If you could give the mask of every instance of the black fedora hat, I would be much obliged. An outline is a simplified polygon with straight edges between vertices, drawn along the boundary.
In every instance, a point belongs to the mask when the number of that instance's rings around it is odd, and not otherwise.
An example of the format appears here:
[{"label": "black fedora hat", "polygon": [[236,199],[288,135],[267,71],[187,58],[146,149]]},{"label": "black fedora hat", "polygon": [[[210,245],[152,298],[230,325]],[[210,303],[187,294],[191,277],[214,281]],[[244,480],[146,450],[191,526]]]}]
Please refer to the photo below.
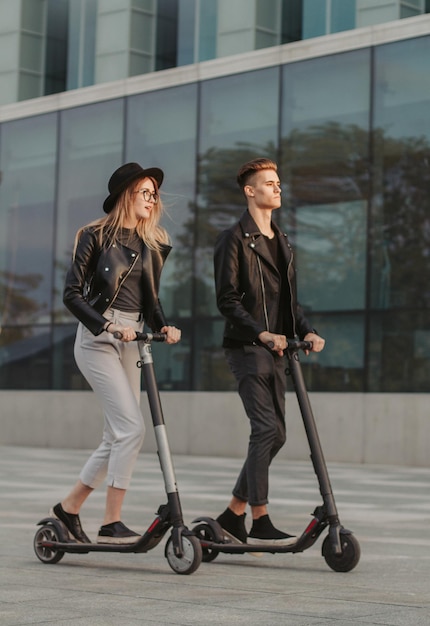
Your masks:
[{"label": "black fedora hat", "polygon": [[116,202],[121,194],[131,183],[140,178],[153,178],[157,183],[158,187],[160,187],[164,178],[164,174],[162,170],[156,167],[144,169],[138,163],[127,163],[118,168],[112,175],[108,183],[109,196],[105,200],[103,204],[103,209],[105,213],[109,213],[114,207]]}]

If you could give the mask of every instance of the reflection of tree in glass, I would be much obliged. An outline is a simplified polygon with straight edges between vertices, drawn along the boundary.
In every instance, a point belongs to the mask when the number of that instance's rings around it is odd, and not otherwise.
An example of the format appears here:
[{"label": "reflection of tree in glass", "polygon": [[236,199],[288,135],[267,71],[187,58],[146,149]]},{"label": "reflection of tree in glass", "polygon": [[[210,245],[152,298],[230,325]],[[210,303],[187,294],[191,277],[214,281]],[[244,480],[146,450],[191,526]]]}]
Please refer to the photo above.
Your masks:
[{"label": "reflection of tree in glass", "polygon": [[[214,309],[213,290],[213,248],[217,234],[237,220],[246,205],[236,182],[236,173],[243,163],[258,156],[274,158],[275,149],[271,142],[262,148],[251,143],[239,142],[234,149],[209,148],[199,159],[198,202],[189,204],[191,218],[184,224],[182,234],[177,237],[181,245],[176,255],[177,264],[175,277],[179,284],[190,279],[190,270],[194,273],[196,284],[196,299],[197,313],[208,312],[207,307]],[[194,268],[190,264],[190,258],[194,258]]]},{"label": "reflection of tree in glass", "polygon": [[336,122],[329,122],[325,124],[310,126],[305,131],[295,129],[287,136],[282,139],[281,150],[281,169],[283,177],[288,185],[288,199],[284,193],[284,205],[289,204],[294,207],[323,204],[360,199],[367,195],[369,180],[369,132],[355,125],[342,125]]},{"label": "reflection of tree in glass", "polygon": [[[32,319],[36,319],[36,314],[46,306],[42,303],[39,303],[30,297],[29,292],[37,288],[43,279],[43,276],[39,274],[27,274],[23,275],[13,274],[4,271],[0,273],[0,307],[1,323],[2,327],[12,323],[14,327],[24,315],[26,323],[31,323]],[[16,327],[13,333],[8,333],[8,343],[12,343],[31,334],[31,329],[27,329]]]},{"label": "reflection of tree in glass", "polygon": [[399,307],[427,308],[430,304],[430,145],[425,137],[419,138],[408,138],[401,140],[385,138],[378,147],[381,155],[381,164],[382,176],[380,189],[383,214],[380,247],[385,249],[390,261],[391,268],[390,293],[390,301],[386,306]]},{"label": "reflection of tree in glass", "polygon": [[[244,142],[231,149],[209,148],[199,159],[198,202],[190,206],[190,220],[185,224],[180,240],[182,249],[178,256],[177,277],[180,282],[189,279],[190,259],[194,254],[194,272],[197,282],[197,312],[208,312],[208,299],[213,299],[212,251],[217,234],[238,219],[245,205],[235,180],[237,169],[249,159],[265,156],[278,160],[280,176],[283,186],[283,211],[275,215],[294,236],[295,218],[300,207],[314,207],[316,213],[322,204],[329,219],[303,224],[305,228],[314,230],[314,236],[329,248],[333,264],[345,276],[345,268],[362,267],[365,272],[365,260],[356,258],[342,233],[348,230],[348,240],[354,241],[363,236],[363,228],[368,228],[371,265],[376,300],[374,307],[404,306],[408,302],[416,306],[427,306],[430,302],[430,291],[428,285],[430,250],[430,145],[426,138],[392,139],[381,129],[376,129],[370,136],[368,130],[353,124],[345,125],[332,121],[325,124],[310,126],[304,130],[294,129],[281,139],[279,157],[273,142],[260,146]],[[349,212],[357,201],[371,207],[366,222],[360,225]],[[336,232],[335,221],[342,218],[344,227]],[[318,262],[313,271],[318,273]]]}]

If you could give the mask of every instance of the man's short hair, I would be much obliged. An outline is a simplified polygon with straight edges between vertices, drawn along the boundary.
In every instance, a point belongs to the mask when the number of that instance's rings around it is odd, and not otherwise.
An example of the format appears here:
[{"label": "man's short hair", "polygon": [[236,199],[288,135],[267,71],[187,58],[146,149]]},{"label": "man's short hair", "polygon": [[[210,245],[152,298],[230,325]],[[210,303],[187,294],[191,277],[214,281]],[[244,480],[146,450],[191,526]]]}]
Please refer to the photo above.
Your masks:
[{"label": "man's short hair", "polygon": [[277,164],[270,159],[266,158],[258,158],[245,163],[239,170],[237,176],[237,180],[239,187],[243,190],[245,186],[249,183],[250,178],[260,171],[265,170],[272,170],[277,171]]}]

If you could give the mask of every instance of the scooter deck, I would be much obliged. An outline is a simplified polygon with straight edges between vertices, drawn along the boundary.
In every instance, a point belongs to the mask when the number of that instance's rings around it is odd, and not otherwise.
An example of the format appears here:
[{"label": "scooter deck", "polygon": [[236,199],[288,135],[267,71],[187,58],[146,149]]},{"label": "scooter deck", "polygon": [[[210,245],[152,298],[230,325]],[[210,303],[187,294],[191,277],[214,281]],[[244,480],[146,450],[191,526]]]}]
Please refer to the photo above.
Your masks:
[{"label": "scooter deck", "polygon": [[[79,542],[73,539],[61,541],[52,541],[47,539],[43,541],[43,546],[60,551],[71,553],[110,552],[120,552],[129,553],[146,552],[157,546],[171,526],[171,524],[156,519],[147,531],[143,535],[139,536],[135,542],[126,544],[114,543],[99,543],[95,542],[85,543]],[[60,520],[48,517],[40,521],[38,525],[51,524],[57,527],[62,526],[61,538],[68,534],[67,530]],[[159,527],[154,533],[154,527],[156,521]]]}]

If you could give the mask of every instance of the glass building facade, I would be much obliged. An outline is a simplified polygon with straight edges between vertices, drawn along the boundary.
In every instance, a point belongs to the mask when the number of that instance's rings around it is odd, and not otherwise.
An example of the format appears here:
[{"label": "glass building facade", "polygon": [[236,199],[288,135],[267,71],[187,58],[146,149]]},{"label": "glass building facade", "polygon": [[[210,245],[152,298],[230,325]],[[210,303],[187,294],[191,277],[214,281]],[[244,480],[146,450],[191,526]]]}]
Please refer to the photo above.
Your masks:
[{"label": "glass building facade", "polygon": [[278,161],[283,193],[283,208],[275,215],[290,237],[296,252],[299,298],[314,326],[328,342],[323,354],[305,360],[303,367],[310,391],[389,392],[430,392],[430,77],[430,35],[281,64],[173,85],[1,122],[0,127],[0,389],[75,390],[88,388],[73,361],[73,345],[76,323],[62,304],[63,283],[77,229],[101,215],[109,176],[122,162],[133,161],[163,168],[166,177],[162,189],[166,212],[163,220],[175,246],[164,270],[160,297],[169,320],[183,329],[183,341],[167,351],[155,346],[157,375],[162,390],[221,391],[235,389],[221,349],[223,323],[215,304],[212,262],[213,244],[218,232],[236,221],[245,207],[234,177],[241,163],[257,156],[268,156]]},{"label": "glass building facade", "polygon": [[418,16],[430,12],[430,0],[13,0],[0,2],[0,105],[172,68],[179,67],[326,35]]}]

